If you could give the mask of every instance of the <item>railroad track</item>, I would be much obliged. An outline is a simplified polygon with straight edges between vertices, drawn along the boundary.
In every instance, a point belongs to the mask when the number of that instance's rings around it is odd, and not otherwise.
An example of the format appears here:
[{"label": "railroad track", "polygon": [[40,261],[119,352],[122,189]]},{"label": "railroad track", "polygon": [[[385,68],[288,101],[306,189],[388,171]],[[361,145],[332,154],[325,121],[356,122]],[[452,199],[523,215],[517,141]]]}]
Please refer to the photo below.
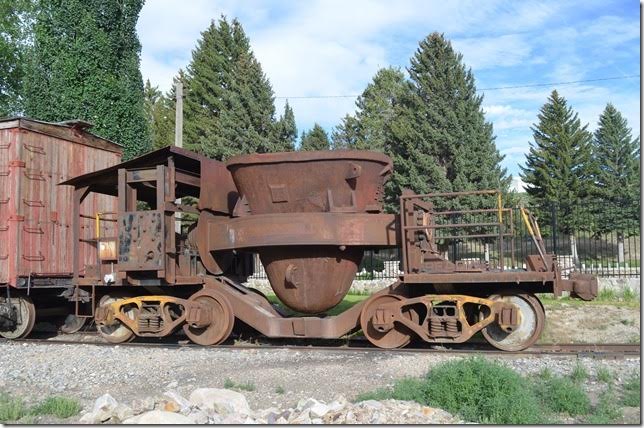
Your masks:
[{"label": "railroad track", "polygon": [[[617,359],[640,356],[640,344],[539,344],[519,352],[500,351],[485,343],[473,343],[442,345],[428,345],[390,350],[383,350],[370,345],[366,339],[358,338],[353,338],[349,340],[328,340],[286,341],[282,339],[263,339],[252,342],[246,341],[239,341],[218,345],[208,349],[249,350],[287,350],[308,352],[313,351],[362,352],[409,353],[477,354],[482,354],[538,356],[543,355],[572,355],[599,358]],[[94,332],[61,336],[28,338],[11,341],[16,343],[73,345],[116,346],[138,348],[150,348],[185,349],[189,348],[204,349],[204,347],[176,337],[164,340],[141,339],[137,341],[115,345],[107,342]],[[9,340],[3,339],[0,343],[7,343]]]}]

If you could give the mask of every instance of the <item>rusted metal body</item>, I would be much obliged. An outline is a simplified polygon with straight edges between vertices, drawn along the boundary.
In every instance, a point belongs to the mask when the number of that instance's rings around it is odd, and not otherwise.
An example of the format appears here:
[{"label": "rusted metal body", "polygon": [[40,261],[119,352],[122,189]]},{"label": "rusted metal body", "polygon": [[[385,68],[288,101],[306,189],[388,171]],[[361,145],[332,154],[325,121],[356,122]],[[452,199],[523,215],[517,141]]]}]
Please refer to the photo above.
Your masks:
[{"label": "rusted metal body", "polygon": [[[95,257],[95,246],[82,246],[74,250],[72,240],[72,188],[58,185],[61,181],[120,163],[122,151],[121,146],[87,132],[85,124],[77,122],[49,123],[23,118],[0,119],[0,283],[22,288],[30,287],[71,285],[72,264],[75,258],[84,263]],[[116,212],[116,201],[96,193],[86,203],[86,210],[82,213],[92,217],[84,226],[93,232],[95,228],[95,213]],[[101,231],[115,230],[113,223],[101,221]]]},{"label": "rusted metal body", "polygon": [[[394,223],[393,216],[381,215],[385,181],[392,171],[392,161],[387,157],[378,153],[356,151],[328,151],[324,152],[304,152],[238,156],[228,161],[227,166],[242,197],[236,213],[241,216],[248,216],[258,227],[254,227],[248,222],[236,222],[236,228],[228,228],[228,237],[236,244],[236,236],[251,240],[255,238],[256,248],[273,289],[280,300],[295,310],[306,313],[320,313],[337,305],[348,292],[363,255],[365,246],[395,245],[384,226]],[[211,236],[223,236],[216,232]]]},{"label": "rusted metal body", "polygon": [[[111,167],[76,177],[62,183],[73,187],[73,270],[75,317],[95,318],[99,332],[110,342],[119,343],[137,336],[165,336],[181,328],[193,342],[209,346],[226,340],[237,319],[268,337],[335,338],[360,329],[374,345],[385,348],[403,347],[415,338],[428,342],[462,343],[478,332],[500,350],[522,350],[534,343],[543,329],[546,314],[534,293],[568,293],[587,300],[597,295],[596,278],[573,273],[564,280],[553,255],[546,253],[536,222],[527,211],[521,212],[540,252],[527,258],[526,269],[509,269],[515,265],[513,212],[504,208],[499,191],[486,191],[420,195],[405,191],[400,200],[400,214],[385,214],[382,209],[383,187],[392,170],[392,161],[382,154],[360,151],[305,152],[238,156],[224,164],[176,147],[168,147]],[[399,280],[337,316],[326,316],[324,312],[340,303],[351,285],[365,249],[402,247],[402,274]],[[500,263],[493,265],[483,260],[451,260],[441,250],[447,240],[497,238]],[[262,294],[243,285],[258,253],[274,292],[285,305],[298,312],[318,315],[285,315]],[[474,210],[436,209],[432,201],[478,196],[492,203]],[[114,201],[117,209],[99,216],[88,214],[87,202],[97,193]],[[108,233],[96,234],[82,222],[99,223],[110,219],[115,228]],[[80,255],[82,245],[94,247],[92,259]],[[471,220],[472,215],[489,216],[484,220]],[[181,233],[175,233],[178,220],[182,222]]]}]

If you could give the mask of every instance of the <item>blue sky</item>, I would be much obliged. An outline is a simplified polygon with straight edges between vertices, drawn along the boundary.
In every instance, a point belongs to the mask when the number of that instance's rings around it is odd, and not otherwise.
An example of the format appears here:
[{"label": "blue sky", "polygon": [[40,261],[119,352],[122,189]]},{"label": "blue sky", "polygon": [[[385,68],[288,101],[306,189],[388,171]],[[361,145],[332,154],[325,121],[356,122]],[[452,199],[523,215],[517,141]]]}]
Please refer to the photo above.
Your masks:
[{"label": "blue sky", "polygon": [[[639,76],[640,64],[640,4],[634,1],[434,1],[420,0],[398,1],[346,1],[324,0],[311,1],[207,0],[148,0],[142,10],[137,28],[142,46],[141,65],[143,78],[167,91],[178,69],[187,65],[201,31],[222,14],[239,19],[251,41],[253,49],[274,89],[278,115],[283,111],[284,96],[290,98],[300,133],[317,122],[330,131],[344,115],[355,111],[354,98],[300,99],[293,97],[304,96],[360,94],[379,68],[391,65],[405,68],[421,40],[434,31],[444,32],[472,69],[484,101],[487,121],[493,122],[498,149],[505,155],[504,166],[516,177],[532,139],[530,127],[536,122],[539,109],[553,89],[557,89],[593,131],[606,102],[611,102],[625,115],[636,136],[640,133],[640,81]],[[614,77],[620,79],[521,88],[489,89],[511,86],[598,79]]]}]

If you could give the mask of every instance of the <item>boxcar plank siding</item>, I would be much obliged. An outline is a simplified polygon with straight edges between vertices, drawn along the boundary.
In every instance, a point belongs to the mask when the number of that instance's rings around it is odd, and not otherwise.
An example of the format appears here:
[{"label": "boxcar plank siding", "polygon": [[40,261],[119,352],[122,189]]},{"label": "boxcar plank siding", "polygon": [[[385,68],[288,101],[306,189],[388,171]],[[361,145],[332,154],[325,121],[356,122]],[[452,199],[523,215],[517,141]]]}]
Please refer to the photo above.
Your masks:
[{"label": "boxcar plank siding", "polygon": [[[70,275],[73,270],[72,214],[73,188],[57,184],[73,177],[117,164],[121,161],[120,147],[110,141],[101,139],[84,131],[59,125],[22,119],[0,122],[0,217],[0,283],[8,283],[15,286],[18,278],[33,275]],[[100,195],[90,194],[82,204],[81,213],[92,216],[99,212],[116,211],[116,199]],[[82,266],[95,261],[96,249],[93,244],[81,243],[80,250]],[[82,219],[83,238],[94,238],[94,220]],[[108,227],[102,227],[102,233],[116,234]]]}]

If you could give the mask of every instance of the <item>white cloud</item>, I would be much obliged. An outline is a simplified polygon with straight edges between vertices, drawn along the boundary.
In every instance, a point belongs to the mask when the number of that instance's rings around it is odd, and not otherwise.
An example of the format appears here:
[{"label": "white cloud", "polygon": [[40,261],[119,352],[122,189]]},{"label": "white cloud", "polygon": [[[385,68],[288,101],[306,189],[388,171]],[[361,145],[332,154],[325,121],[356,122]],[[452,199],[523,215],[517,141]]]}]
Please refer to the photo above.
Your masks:
[{"label": "white cloud", "polygon": [[512,66],[525,62],[531,56],[531,48],[527,40],[522,36],[518,34],[508,34],[496,37],[478,37],[453,40],[453,45],[456,50],[462,53],[468,65],[475,70],[481,70],[489,68]]},{"label": "white cloud", "polygon": [[487,119],[493,123],[495,132],[509,129],[524,128],[531,126],[535,119],[535,112],[524,109],[516,108],[508,104],[504,105],[487,105],[483,107]]},{"label": "white cloud", "polygon": [[517,192],[524,192],[525,190],[526,185],[524,181],[518,176],[513,176],[513,178],[510,186],[511,190],[513,190]]}]

